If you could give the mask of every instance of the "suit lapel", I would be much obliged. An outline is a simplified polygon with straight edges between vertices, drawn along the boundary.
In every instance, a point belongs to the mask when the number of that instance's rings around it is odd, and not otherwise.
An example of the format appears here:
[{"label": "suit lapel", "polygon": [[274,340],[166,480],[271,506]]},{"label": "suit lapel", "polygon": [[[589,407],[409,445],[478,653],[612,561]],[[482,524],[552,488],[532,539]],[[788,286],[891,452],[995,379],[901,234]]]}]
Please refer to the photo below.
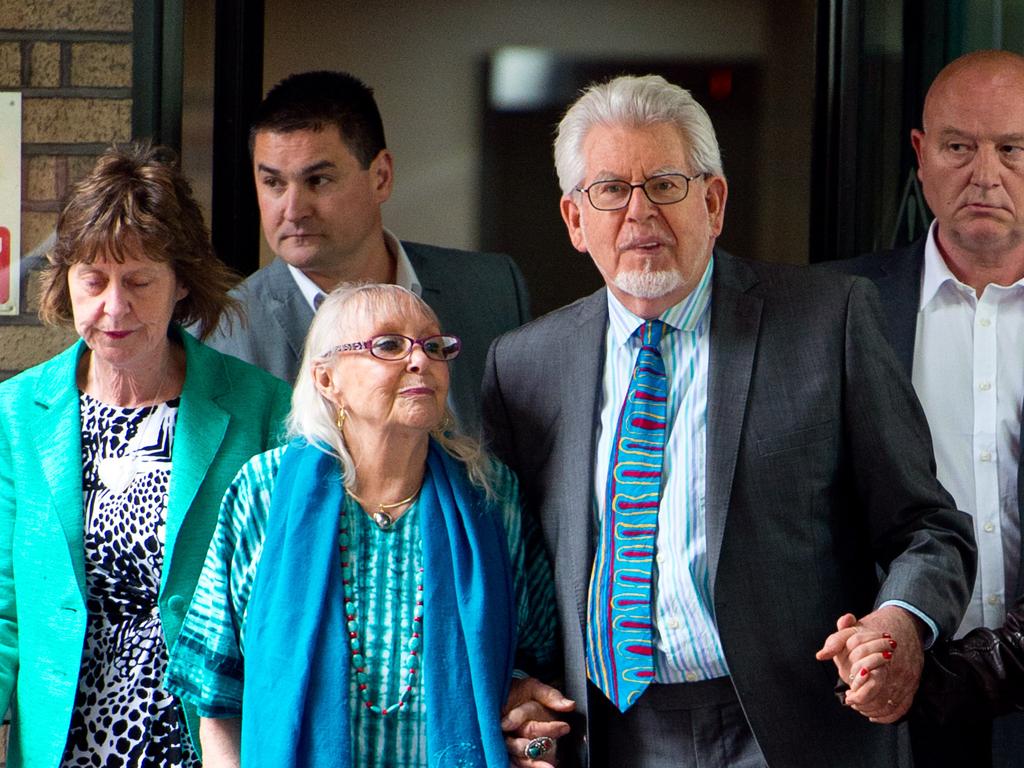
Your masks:
[{"label": "suit lapel", "polygon": [[175,430],[175,438],[172,450],[172,468],[166,518],[165,563],[162,588],[167,582],[176,542],[189,509],[224,439],[230,419],[229,414],[216,403],[217,398],[230,392],[230,378],[222,359],[201,345],[187,333],[180,335],[186,349],[186,375]]},{"label": "suit lapel", "polygon": [[562,413],[558,420],[565,434],[560,438],[570,450],[565,459],[566,486],[561,490],[562,498],[558,506],[562,513],[556,518],[559,539],[558,552],[566,555],[565,561],[573,566],[567,582],[573,585],[581,632],[585,630],[589,584],[597,537],[593,508],[594,464],[597,436],[593,425],[598,424],[607,331],[607,293],[602,289],[581,302],[573,343],[565,345],[565,357],[558,366],[561,377],[561,395]]},{"label": "suit lapel", "polygon": [[709,360],[706,499],[706,528],[709,569],[713,591],[729,505],[760,325],[763,300],[746,292],[758,281],[755,274],[741,262],[717,251],[713,277]]},{"label": "suit lapel", "polygon": [[920,240],[904,251],[895,253],[882,266],[882,275],[875,280],[886,316],[889,341],[909,376],[912,371],[921,281],[925,240]]},{"label": "suit lapel", "polygon": [[283,260],[276,258],[268,268],[271,278],[269,291],[271,300],[269,309],[282,329],[284,336],[296,362],[295,369],[301,360],[306,336],[313,317],[313,312]]},{"label": "suit lapel", "polygon": [[[479,359],[481,364],[486,354],[486,348],[474,334],[474,329],[461,327],[457,307],[452,307],[450,296],[446,301],[443,276],[434,269],[434,262],[424,257],[415,244],[403,241],[402,246],[420,285],[422,298],[434,311],[438,318],[442,331],[459,334],[463,341],[463,354],[460,360],[452,364],[448,402],[450,406],[478,402],[480,394],[479,366],[467,364],[470,358]],[[455,409],[461,425],[469,434],[474,435],[479,430],[478,416]],[[471,351],[470,347],[481,347]]]},{"label": "suit lapel", "polygon": [[41,482],[49,488],[53,510],[61,525],[68,547],[75,578],[84,600],[85,590],[84,547],[84,515],[83,510],[81,424],[78,390],[76,380],[77,361],[85,348],[81,341],[46,364],[46,370],[40,375],[35,394],[38,413],[32,424],[34,442],[37,448],[42,474]]}]

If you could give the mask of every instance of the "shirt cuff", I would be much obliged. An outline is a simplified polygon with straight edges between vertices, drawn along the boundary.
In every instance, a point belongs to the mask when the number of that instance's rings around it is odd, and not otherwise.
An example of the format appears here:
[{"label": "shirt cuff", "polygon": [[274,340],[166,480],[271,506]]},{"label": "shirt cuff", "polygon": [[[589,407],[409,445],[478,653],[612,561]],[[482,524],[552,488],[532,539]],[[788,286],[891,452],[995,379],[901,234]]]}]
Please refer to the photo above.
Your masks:
[{"label": "shirt cuff", "polygon": [[928,635],[923,643],[923,647],[926,651],[938,640],[939,632],[937,625],[930,617],[915,607],[901,600],[889,600],[882,603],[880,607],[883,607],[891,605],[899,607],[911,613],[925,623],[928,630]]},{"label": "shirt cuff", "polygon": [[512,674],[512,679],[520,679],[520,680],[529,678],[531,675],[523,670],[517,669],[513,669]]}]

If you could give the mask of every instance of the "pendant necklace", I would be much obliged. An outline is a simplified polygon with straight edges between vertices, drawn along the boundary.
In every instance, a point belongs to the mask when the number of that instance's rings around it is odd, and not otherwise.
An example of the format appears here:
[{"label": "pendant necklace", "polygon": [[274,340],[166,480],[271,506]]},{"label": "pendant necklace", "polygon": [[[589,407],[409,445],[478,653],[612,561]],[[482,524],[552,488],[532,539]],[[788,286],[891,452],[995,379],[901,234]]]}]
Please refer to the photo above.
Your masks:
[{"label": "pendant necklace", "polygon": [[[370,515],[378,528],[385,531],[390,529],[394,524],[395,520],[385,511],[401,507],[414,501],[420,493],[422,485],[410,496],[402,500],[388,504],[382,502],[377,505],[378,509]],[[367,504],[350,490],[346,489],[348,494],[365,509]]]}]

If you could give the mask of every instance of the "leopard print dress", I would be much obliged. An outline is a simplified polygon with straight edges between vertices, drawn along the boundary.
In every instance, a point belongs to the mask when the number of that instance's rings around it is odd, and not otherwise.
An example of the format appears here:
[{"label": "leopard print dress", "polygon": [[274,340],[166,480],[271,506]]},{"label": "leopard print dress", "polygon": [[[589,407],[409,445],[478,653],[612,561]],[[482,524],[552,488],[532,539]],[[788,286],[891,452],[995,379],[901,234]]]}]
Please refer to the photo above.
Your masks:
[{"label": "leopard print dress", "polygon": [[124,408],[107,405],[83,393],[81,399],[85,549],[88,622],[75,704],[61,768],[199,768],[177,701],[161,685],[168,659],[157,606],[164,555],[165,519],[178,400],[140,408]]}]

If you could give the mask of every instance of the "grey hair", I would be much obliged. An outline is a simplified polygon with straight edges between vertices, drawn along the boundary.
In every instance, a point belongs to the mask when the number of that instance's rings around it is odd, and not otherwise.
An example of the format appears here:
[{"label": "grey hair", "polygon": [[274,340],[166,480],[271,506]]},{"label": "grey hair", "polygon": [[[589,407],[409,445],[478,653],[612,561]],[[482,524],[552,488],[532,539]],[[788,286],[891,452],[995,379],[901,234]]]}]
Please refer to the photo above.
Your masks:
[{"label": "grey hair", "polygon": [[[340,343],[351,341],[346,335],[361,320],[379,321],[387,317],[403,317],[416,312],[440,327],[436,314],[420,297],[405,288],[392,284],[348,283],[339,286],[326,297],[315,315],[307,335],[299,371],[292,395],[292,406],[287,421],[288,439],[300,437],[337,458],[341,464],[342,478],[346,488],[356,490],[356,464],[337,426],[337,406],[321,394],[315,383],[316,370],[336,360],[332,349]],[[430,433],[448,454],[465,465],[471,481],[493,499],[494,466],[491,459],[479,443],[458,430],[453,414],[445,407],[445,422],[453,425],[445,430],[435,429]]]},{"label": "grey hair", "polygon": [[660,123],[672,124],[678,129],[689,150],[690,172],[723,176],[721,154],[713,126],[706,111],[687,90],[670,83],[659,75],[621,76],[604,83],[589,86],[569,109],[559,124],[554,144],[555,166],[563,194],[568,195],[584,182],[585,174],[585,160],[582,147],[588,132],[597,125],[618,125],[637,128],[647,127]]}]

